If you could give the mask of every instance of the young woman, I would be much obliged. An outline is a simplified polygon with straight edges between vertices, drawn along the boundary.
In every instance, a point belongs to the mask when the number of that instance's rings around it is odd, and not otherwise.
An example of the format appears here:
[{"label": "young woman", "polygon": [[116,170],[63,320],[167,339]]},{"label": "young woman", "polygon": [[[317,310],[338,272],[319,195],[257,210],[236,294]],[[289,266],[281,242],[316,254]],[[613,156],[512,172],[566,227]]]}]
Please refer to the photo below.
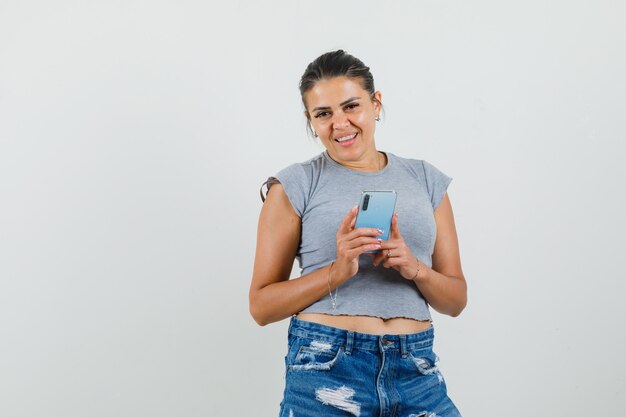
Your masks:
[{"label": "young woman", "polygon": [[[457,317],[465,307],[467,299],[466,284],[461,265],[452,208],[446,191],[451,179],[425,161],[405,158],[376,150],[375,131],[382,107],[381,93],[375,90],[372,73],[360,60],[340,50],[323,54],[308,65],[300,83],[300,90],[309,127],[327,150],[306,162],[293,164],[267,180],[268,193],[260,214],[254,270],[250,290],[250,311],[256,322],[263,325],[291,317],[288,340],[286,384],[280,417],[327,416],[460,416],[459,412],[450,400],[432,348],[434,335],[429,306],[444,314]],[[380,240],[380,229],[354,227],[362,190],[396,190],[397,200],[388,240]],[[289,280],[294,258],[299,260],[302,272],[299,278]]]}]

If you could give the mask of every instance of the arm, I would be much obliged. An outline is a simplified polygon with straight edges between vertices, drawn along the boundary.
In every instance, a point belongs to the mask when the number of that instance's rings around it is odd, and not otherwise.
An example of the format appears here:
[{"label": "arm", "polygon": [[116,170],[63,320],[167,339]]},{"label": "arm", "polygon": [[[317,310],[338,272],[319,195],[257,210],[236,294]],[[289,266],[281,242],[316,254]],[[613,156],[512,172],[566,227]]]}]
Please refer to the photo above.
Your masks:
[{"label": "arm", "polygon": [[379,233],[374,229],[353,229],[356,207],[344,218],[337,234],[337,259],[329,277],[330,266],[326,266],[308,274],[291,280],[289,278],[300,239],[301,220],[292,207],[281,184],[276,184],[271,187],[261,211],[258,227],[256,252],[253,273],[249,295],[250,312],[257,323],[263,325],[281,320],[299,312],[329,293],[329,281],[332,290],[354,276],[358,268],[358,256],[365,251],[380,248],[380,244],[375,237]]},{"label": "arm", "polygon": [[437,233],[432,261],[433,268],[429,268],[419,261],[420,272],[414,281],[430,305],[438,312],[455,317],[461,313],[467,304],[467,286],[462,270],[458,242],[453,213],[447,192],[434,213],[437,230]]},{"label": "arm", "polygon": [[[374,258],[375,267],[381,264],[386,267],[391,267],[399,271],[404,278],[413,280],[422,294],[430,305],[438,312],[455,317],[459,315],[465,307],[467,302],[467,285],[461,267],[458,242],[452,209],[447,192],[434,213],[437,233],[432,261],[432,269],[415,258],[404,241],[398,227],[397,214],[393,216],[390,239],[382,245],[383,251]],[[388,249],[392,251],[393,257],[385,257]]]}]

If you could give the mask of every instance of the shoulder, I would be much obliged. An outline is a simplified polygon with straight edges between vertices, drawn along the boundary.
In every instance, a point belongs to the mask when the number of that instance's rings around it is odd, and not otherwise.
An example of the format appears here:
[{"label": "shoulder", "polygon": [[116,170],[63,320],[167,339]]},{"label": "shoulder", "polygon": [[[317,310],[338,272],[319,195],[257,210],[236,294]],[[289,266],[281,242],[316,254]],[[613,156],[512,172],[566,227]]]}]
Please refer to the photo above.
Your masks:
[{"label": "shoulder", "polygon": [[420,178],[426,179],[434,174],[441,173],[441,172],[436,166],[425,160],[421,159],[400,157],[392,153],[386,152],[389,158],[392,158],[395,164],[410,171]]},{"label": "shoulder", "polygon": [[281,177],[298,178],[307,178],[310,180],[316,172],[318,172],[322,169],[323,165],[323,161],[324,157],[322,153],[303,162],[294,163],[287,166],[279,171],[275,176],[276,178],[280,179]]},{"label": "shoulder", "polygon": [[428,192],[430,196],[433,209],[436,209],[444,196],[452,178],[445,174],[432,164],[424,160],[399,157],[390,153],[389,156],[394,159],[394,164],[406,170],[424,186]]},{"label": "shoulder", "polygon": [[322,169],[324,156],[321,154],[306,161],[289,165],[268,179],[268,191],[270,186],[276,182],[281,184],[288,198],[298,215],[302,216],[306,209],[315,181]]},{"label": "shoulder", "polygon": [[402,157],[386,151],[386,153],[389,159],[392,160],[393,164],[397,166],[401,169],[408,171],[414,176],[420,180],[424,180],[424,167],[425,161],[420,159]]}]

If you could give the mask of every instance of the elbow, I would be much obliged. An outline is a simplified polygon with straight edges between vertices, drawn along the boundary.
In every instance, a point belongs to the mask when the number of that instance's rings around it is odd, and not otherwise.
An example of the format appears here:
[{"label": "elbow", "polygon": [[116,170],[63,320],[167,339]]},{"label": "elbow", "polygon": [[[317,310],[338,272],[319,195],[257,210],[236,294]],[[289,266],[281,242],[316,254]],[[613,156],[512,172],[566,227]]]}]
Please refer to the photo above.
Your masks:
[{"label": "elbow", "polygon": [[463,287],[458,289],[458,291],[453,295],[451,294],[448,302],[444,304],[439,312],[446,315],[453,317],[458,317],[464,310],[467,304],[467,288],[463,279]]},{"label": "elbow", "polygon": [[465,306],[460,307],[450,312],[449,313],[450,316],[455,318],[459,316],[462,312],[463,311]]},{"label": "elbow", "polygon": [[456,306],[452,308],[445,312],[445,314],[451,317],[455,318],[459,316],[461,314],[465,307],[465,305],[459,305],[461,306]]},{"label": "elbow", "polygon": [[458,317],[464,310],[467,304],[467,295],[465,295],[462,300],[461,299],[448,314],[452,317]]},{"label": "elbow", "polygon": [[267,319],[269,318],[265,315],[260,307],[260,303],[256,301],[254,296],[251,293],[249,301],[249,310],[250,314],[256,323],[261,326],[264,326],[272,322]]},{"label": "elbow", "polygon": [[250,312],[254,320],[258,325],[263,327],[264,326],[270,323],[270,321],[268,320],[262,315],[250,308]]}]

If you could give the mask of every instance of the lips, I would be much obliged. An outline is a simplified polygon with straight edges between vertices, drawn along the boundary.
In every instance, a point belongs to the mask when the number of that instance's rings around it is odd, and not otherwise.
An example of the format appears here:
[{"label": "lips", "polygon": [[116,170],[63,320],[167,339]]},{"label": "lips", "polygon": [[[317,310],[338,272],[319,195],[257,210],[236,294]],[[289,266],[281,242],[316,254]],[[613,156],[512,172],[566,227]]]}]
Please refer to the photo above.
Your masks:
[{"label": "lips", "polygon": [[336,141],[340,143],[344,143],[352,140],[356,138],[357,133],[351,133],[353,134],[349,134],[343,135],[334,139]]}]

